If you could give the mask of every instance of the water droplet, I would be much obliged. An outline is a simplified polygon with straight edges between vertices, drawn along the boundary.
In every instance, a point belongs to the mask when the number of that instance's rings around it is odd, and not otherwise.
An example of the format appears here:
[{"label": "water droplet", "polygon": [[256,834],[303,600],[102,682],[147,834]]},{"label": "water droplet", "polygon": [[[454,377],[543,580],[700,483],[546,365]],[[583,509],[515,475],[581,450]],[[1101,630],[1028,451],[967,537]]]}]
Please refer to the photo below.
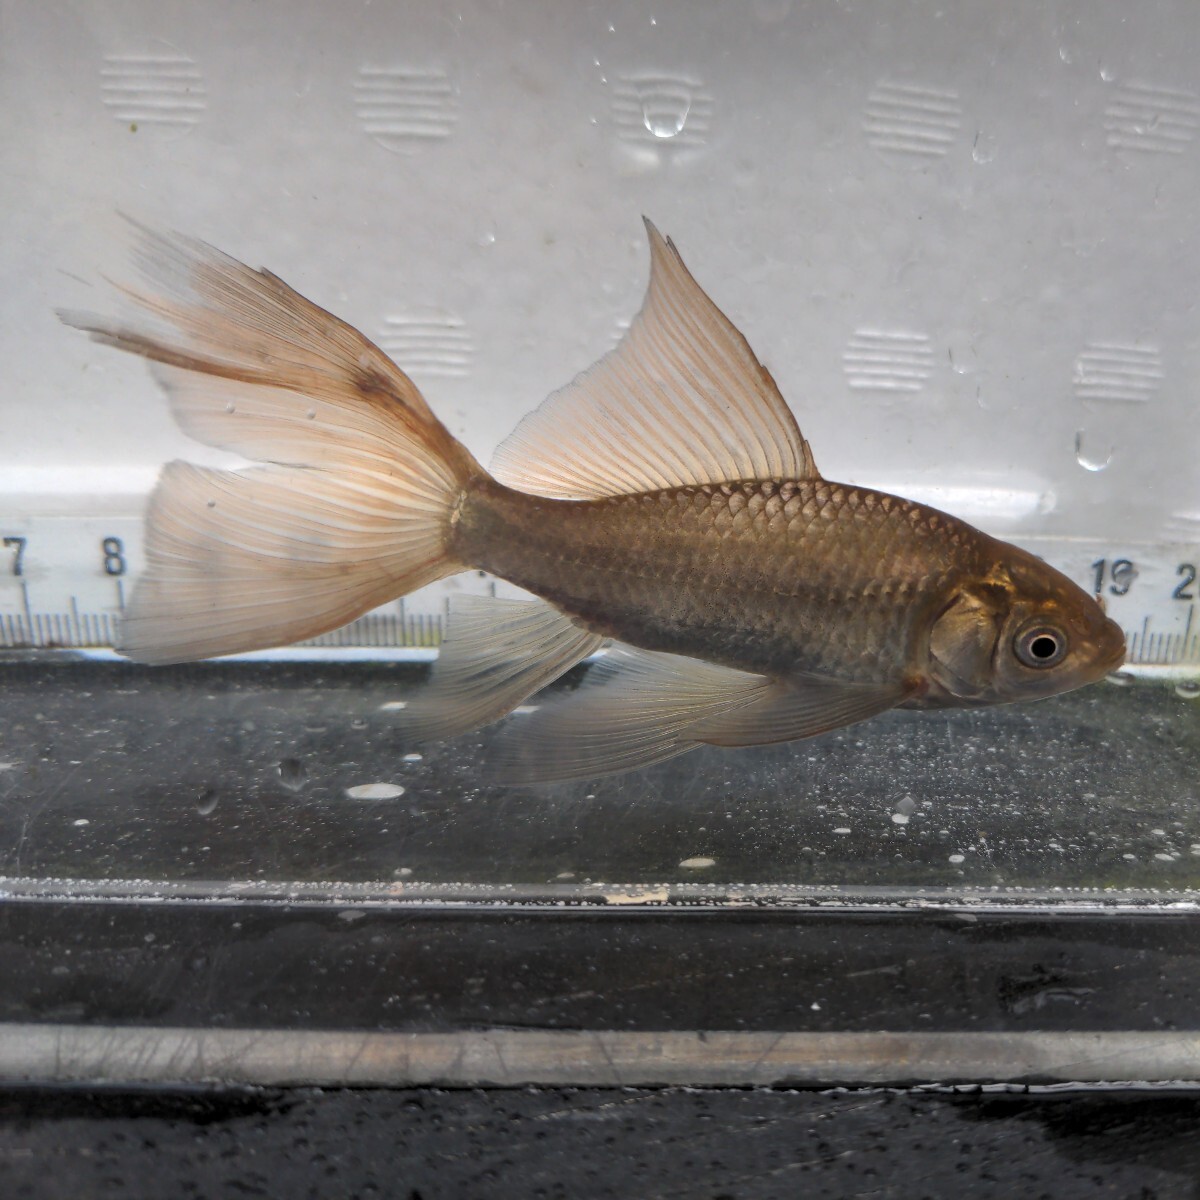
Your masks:
[{"label": "water droplet", "polygon": [[997,141],[994,135],[980,132],[976,136],[972,148],[972,159],[976,164],[983,165],[991,163],[997,155]]},{"label": "water droplet", "polygon": [[308,420],[314,420],[317,415],[317,411],[315,408],[311,408],[306,411],[306,416]]},{"label": "water droplet", "polygon": [[891,821],[897,825],[904,826],[909,823],[910,817],[908,813],[900,812],[895,812],[891,814]]},{"label": "water droplet", "polygon": [[1108,467],[1112,460],[1114,448],[1109,444],[1107,450],[1089,449],[1086,445],[1086,430],[1078,430],[1075,436],[1075,453],[1076,461],[1086,470],[1093,472],[1102,471]]},{"label": "water droplet", "polygon": [[295,758],[286,758],[278,764],[277,770],[281,784],[292,791],[299,791],[304,787],[308,779],[307,769],[301,761]]},{"label": "water droplet", "polygon": [[1108,68],[1101,68],[1100,75],[1103,82],[1112,82],[1115,77],[1114,72]]},{"label": "water droplet", "polygon": [[231,401],[226,403],[225,408],[225,412],[228,414],[234,414],[236,411],[236,405]]},{"label": "water droplet", "polygon": [[850,827],[838,827],[833,830],[834,835],[849,835],[852,831]]},{"label": "water droplet", "polygon": [[86,818],[80,818],[73,821],[73,825],[76,827],[85,827],[90,824],[90,820]]},{"label": "water droplet", "polygon": [[1183,699],[1194,700],[1200,699],[1200,681],[1196,681],[1189,680],[1177,683],[1175,690],[1176,694]]},{"label": "water droplet", "polygon": [[205,816],[212,814],[218,806],[219,794],[215,788],[206,788],[200,794],[195,803],[195,808],[198,814]]},{"label": "water droplet", "polygon": [[393,870],[393,877],[398,878],[408,878],[412,876],[413,870],[408,867],[400,867]]},{"label": "water droplet", "polygon": [[962,864],[965,860],[965,855],[956,853],[948,856],[948,861],[952,864]]},{"label": "water droplet", "polygon": [[401,785],[378,782],[353,786],[346,789],[346,795],[353,799],[362,800],[386,800],[395,799],[404,794],[405,790]]},{"label": "water droplet", "polygon": [[687,869],[705,869],[710,868],[715,865],[715,859],[708,857],[692,857],[680,861],[679,867]]},{"label": "water droplet", "polygon": [[1065,46],[1061,46],[1058,51],[1059,59],[1065,64],[1069,65],[1073,63],[1074,59],[1074,54],[1071,48]]},{"label": "water droplet", "polygon": [[656,139],[670,139],[683,132],[691,106],[691,98],[681,92],[672,97],[648,97],[643,103],[643,125]]},{"label": "water droplet", "polygon": [[1128,687],[1132,686],[1134,682],[1134,678],[1130,673],[1123,671],[1118,671],[1107,676],[1106,681],[1114,686],[1123,687]]}]

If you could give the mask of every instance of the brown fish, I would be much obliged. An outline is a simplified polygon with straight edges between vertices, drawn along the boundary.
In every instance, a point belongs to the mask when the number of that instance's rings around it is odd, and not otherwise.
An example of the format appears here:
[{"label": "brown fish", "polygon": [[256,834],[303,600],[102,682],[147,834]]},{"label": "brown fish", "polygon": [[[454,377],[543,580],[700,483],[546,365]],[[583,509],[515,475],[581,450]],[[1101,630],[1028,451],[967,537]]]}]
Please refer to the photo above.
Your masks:
[{"label": "brown fish", "polygon": [[450,737],[498,719],[585,657],[616,641],[575,694],[522,723],[519,775],[538,780],[583,778],[657,763],[702,744],[745,746],[808,737],[898,707],[984,705],[1048,696],[1098,680],[1124,661],[1124,636],[1092,597],[1043,561],[937,510],[887,494],[824,480],[787,404],[745,340],[698,286],[672,244],[648,222],[652,273],[645,304],[619,346],[521,422],[486,471],[436,418],[410,379],[362,334],[300,296],[274,275],[251,269],[198,241],[139,230],[138,261],[154,290],[125,289],[152,320],[135,326],[86,314],[62,314],[97,340],[150,358],[183,430],[201,441],[268,464],[234,472],[175,462],[165,467],[147,512],[147,567],[123,623],[121,652],[151,664],[184,661],[284,644],[320,634],[421,586],[468,568],[490,571],[542,597],[528,602],[468,598],[452,604],[448,633],[425,697],[403,715],[413,740]]}]

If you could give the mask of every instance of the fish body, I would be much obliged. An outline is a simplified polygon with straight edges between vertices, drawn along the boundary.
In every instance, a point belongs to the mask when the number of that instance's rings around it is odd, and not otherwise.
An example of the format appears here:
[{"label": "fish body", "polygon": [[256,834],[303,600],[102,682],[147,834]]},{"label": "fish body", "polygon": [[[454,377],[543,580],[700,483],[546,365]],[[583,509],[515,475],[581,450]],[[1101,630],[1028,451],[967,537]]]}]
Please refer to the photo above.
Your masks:
[{"label": "fish body", "polygon": [[651,650],[698,657],[730,667],[774,675],[813,673],[862,682],[898,681],[919,673],[921,631],[945,594],[985,568],[990,538],[935,510],[875,491],[828,482],[766,480],[699,485],[577,502],[546,500],[492,485],[470,496],[458,534],[464,559],[543,597],[596,633]]},{"label": "fish body", "polygon": [[650,765],[704,744],[741,747],[806,737],[898,707],[982,705],[1048,696],[1101,678],[1124,660],[1124,636],[1093,598],[1041,560],[935,509],[880,492],[825,480],[773,380],[742,336],[699,287],[674,248],[649,223],[652,277],[644,306],[617,348],[523,420],[486,469],[442,426],[410,379],[365,337],[264,271],[255,271],[199,242],[139,230],[139,261],[156,290],[125,289],[146,315],[134,325],[87,314],[62,314],[99,341],[148,357],[185,432],[264,465],[225,472],[177,462],[165,467],[147,515],[147,572],[136,588],[122,632],[122,651],[149,662],[181,661],[271,646],[315,636],[427,583],[465,569],[487,570],[534,593],[536,602],[458,599],[426,695],[403,714],[404,729],[414,741],[454,736],[498,719],[585,657],[609,648],[570,699],[536,712],[498,770],[508,781],[582,778]]}]

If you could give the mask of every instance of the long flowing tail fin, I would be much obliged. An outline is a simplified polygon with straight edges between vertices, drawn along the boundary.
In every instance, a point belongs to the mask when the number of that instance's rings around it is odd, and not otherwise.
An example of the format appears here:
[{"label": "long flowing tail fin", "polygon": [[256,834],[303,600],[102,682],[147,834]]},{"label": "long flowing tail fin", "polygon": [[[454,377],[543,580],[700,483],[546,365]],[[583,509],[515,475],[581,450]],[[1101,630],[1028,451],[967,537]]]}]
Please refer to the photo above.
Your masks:
[{"label": "long flowing tail fin", "polygon": [[232,472],[174,462],[164,467],[147,514],[147,566],[122,623],[121,653],[151,663],[179,662],[287,644],[333,629],[380,604],[463,568],[447,554],[454,515],[465,488],[484,471],[436,418],[410,379],[361,333],[310,302],[269,272],[254,270],[198,241],[137,228],[136,259],[151,289],[122,288],[147,318],[131,325],[86,313],[62,312],[61,319],[106,344],[144,356],[167,392],[178,424],[194,438],[266,464]]}]

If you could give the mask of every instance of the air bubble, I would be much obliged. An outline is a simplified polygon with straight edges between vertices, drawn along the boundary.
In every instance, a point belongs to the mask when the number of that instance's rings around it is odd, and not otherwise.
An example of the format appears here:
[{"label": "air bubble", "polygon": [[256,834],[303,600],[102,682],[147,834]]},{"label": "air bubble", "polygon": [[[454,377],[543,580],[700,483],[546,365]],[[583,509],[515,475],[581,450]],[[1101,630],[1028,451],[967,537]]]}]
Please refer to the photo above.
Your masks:
[{"label": "air bubble", "polygon": [[1200,699],[1200,681],[1189,681],[1178,682],[1175,688],[1175,694],[1184,699],[1191,700],[1195,700]]},{"label": "air bubble", "polygon": [[286,758],[278,764],[277,770],[280,782],[286,788],[293,791],[299,791],[306,785],[308,778],[307,769],[301,761],[295,758]]},{"label": "air bubble", "polygon": [[198,796],[194,806],[196,811],[199,815],[206,816],[212,814],[218,806],[219,800],[219,792],[214,788],[206,788]]}]

